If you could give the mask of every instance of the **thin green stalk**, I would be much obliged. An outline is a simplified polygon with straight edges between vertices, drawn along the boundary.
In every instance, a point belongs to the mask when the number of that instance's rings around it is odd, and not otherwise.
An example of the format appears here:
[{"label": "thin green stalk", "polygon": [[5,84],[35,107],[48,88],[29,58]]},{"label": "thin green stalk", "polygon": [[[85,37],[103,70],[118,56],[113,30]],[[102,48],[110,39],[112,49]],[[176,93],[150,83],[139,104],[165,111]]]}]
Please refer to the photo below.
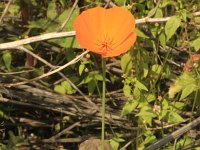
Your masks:
[{"label": "thin green stalk", "polygon": [[194,113],[194,109],[197,101],[198,94],[198,90],[196,90],[194,100],[192,107],[192,113]]},{"label": "thin green stalk", "polygon": [[106,149],[105,148],[105,98],[106,84],[106,59],[104,58],[102,58],[102,65],[103,79],[102,94],[102,131],[101,135],[102,145],[102,150]]}]

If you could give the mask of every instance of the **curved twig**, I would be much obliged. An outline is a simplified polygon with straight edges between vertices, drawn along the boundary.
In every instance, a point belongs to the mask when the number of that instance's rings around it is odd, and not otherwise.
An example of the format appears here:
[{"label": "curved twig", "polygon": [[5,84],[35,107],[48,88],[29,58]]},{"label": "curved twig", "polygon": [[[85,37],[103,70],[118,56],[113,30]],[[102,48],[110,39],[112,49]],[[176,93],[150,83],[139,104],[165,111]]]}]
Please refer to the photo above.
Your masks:
[{"label": "curved twig", "polygon": [[147,150],[153,150],[157,149],[161,147],[169,142],[178,138],[185,133],[195,127],[200,124],[200,117],[198,117],[198,118],[189,123],[183,127],[177,130],[171,134],[167,136],[153,144],[146,148],[144,149]]},{"label": "curved twig", "polygon": [[[75,35],[75,31],[71,31],[67,32],[54,32],[41,35],[35,36],[29,38],[16,41],[4,43],[0,44],[0,50],[11,49],[16,49],[16,47],[27,44],[40,41],[52,39],[57,38],[68,37],[73,36]],[[150,18],[146,17],[141,19],[136,19],[136,24],[147,23],[147,22],[151,23],[156,22],[165,22],[171,18],[172,17],[173,17],[172,15],[171,17],[159,18]],[[196,12],[192,14],[195,16],[200,16],[200,12]]]}]

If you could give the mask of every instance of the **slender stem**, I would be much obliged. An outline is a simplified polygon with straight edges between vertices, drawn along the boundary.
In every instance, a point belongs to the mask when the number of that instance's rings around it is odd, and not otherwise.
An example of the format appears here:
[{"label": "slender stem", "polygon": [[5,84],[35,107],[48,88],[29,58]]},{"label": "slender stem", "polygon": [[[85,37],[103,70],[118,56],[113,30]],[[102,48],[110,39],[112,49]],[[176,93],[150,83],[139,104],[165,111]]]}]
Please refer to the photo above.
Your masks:
[{"label": "slender stem", "polygon": [[194,100],[192,107],[192,113],[194,113],[195,103],[196,105],[198,94],[198,90],[196,90]]},{"label": "slender stem", "polygon": [[104,143],[105,139],[105,98],[106,84],[106,59],[104,58],[102,58],[102,65],[103,79],[102,94],[102,131],[101,135],[102,145],[102,150],[106,149],[105,148],[105,141]]}]

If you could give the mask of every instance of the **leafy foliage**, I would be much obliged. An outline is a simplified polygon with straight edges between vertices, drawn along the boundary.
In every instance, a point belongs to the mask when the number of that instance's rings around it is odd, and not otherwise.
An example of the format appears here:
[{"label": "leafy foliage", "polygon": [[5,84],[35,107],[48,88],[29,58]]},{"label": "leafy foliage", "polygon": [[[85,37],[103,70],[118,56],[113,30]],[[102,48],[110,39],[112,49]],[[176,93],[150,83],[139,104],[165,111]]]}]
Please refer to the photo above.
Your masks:
[{"label": "leafy foliage", "polygon": [[[158,18],[171,17],[166,21],[157,21],[150,23],[148,22],[136,25],[137,40],[136,44],[131,48],[129,52],[119,57],[111,59],[107,59],[107,70],[106,74],[107,92],[107,107],[109,111],[113,107],[120,119],[125,120],[124,126],[122,126],[127,128],[113,127],[107,122],[107,134],[111,144],[115,150],[120,149],[130,141],[133,143],[129,145],[129,149],[142,149],[171,133],[194,118],[199,116],[200,112],[200,91],[199,87],[200,83],[200,58],[191,59],[193,55],[199,56],[200,44],[200,35],[199,31],[200,17],[193,14],[199,10],[200,4],[198,0],[189,1],[179,0],[162,0],[157,8],[158,1],[132,0],[113,0],[114,3],[121,7],[123,6],[128,10],[133,13],[135,18],[139,19],[149,15],[152,18]],[[13,41],[47,33],[64,31],[73,31],[73,24],[74,20],[83,10],[92,7],[107,5],[104,1],[87,0],[81,1],[75,8],[71,16],[70,14],[74,1],[58,0],[44,0],[40,1],[34,0],[15,0],[11,4],[6,15],[0,24],[0,43]],[[20,108],[16,105],[11,103],[6,103],[3,98],[10,98],[6,94],[1,91],[7,87],[0,87],[0,116],[8,125],[1,142],[0,149],[12,149],[19,148],[22,144],[28,145],[26,138],[29,138],[32,132],[38,135],[38,139],[48,138],[54,135],[58,132],[81,120],[86,124],[96,124],[89,129],[85,129],[77,127],[62,137],[79,137],[95,131],[95,136],[99,135],[93,127],[97,127],[97,122],[93,120],[93,112],[88,112],[91,113],[90,117],[81,116],[69,118],[65,117],[67,121],[63,121],[63,114],[38,110],[34,108],[30,110]],[[23,81],[42,75],[54,68],[49,68],[43,63],[38,60],[29,60],[26,53],[22,51],[6,49],[0,51],[0,83],[9,83]],[[97,102],[95,98],[101,96],[102,77],[100,56],[90,53],[81,59],[81,61],[66,68],[62,72],[70,81],[86,95],[91,96]],[[55,39],[28,44],[23,46],[51,64],[56,68],[65,64],[72,60],[82,52],[82,50],[76,40],[75,36]],[[74,89],[70,82],[62,79],[58,73],[35,82],[34,86],[39,85],[48,91],[59,93],[68,96],[78,96],[79,92]],[[36,119],[42,117],[49,120],[53,119],[53,124],[47,130],[49,134],[41,135],[41,130],[46,131],[42,127],[36,128],[32,126],[24,127],[27,131],[25,135],[16,134],[14,126],[17,128],[21,126],[13,124],[13,119],[20,118],[21,116]],[[175,144],[170,143],[166,145],[164,149],[182,149],[188,144],[195,142],[198,137],[193,137],[189,132],[177,139]],[[8,1],[0,1],[0,13],[1,15]],[[119,100],[113,99],[110,93],[114,93],[119,90]],[[61,31],[61,27],[68,17],[70,17],[67,23]],[[33,66],[27,66],[27,61],[34,61]],[[75,109],[82,111],[74,103],[74,107],[70,113]],[[188,61],[191,69],[185,69]],[[36,100],[32,104],[38,104]],[[72,143],[77,147],[78,143]],[[10,89],[16,90],[14,86]],[[200,147],[198,147],[192,149],[196,150]],[[16,98],[12,96],[11,100]],[[12,127],[8,126],[12,123]],[[11,130],[14,132],[7,132]]]}]

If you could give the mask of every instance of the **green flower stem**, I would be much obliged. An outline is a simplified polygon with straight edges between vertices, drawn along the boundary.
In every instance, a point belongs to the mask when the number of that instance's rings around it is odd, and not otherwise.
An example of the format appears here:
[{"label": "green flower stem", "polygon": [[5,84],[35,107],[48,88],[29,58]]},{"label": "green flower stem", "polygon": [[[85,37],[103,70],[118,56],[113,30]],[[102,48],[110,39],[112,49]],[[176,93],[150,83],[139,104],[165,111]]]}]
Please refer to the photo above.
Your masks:
[{"label": "green flower stem", "polygon": [[196,105],[198,94],[198,90],[196,90],[194,99],[192,107],[192,113],[194,113],[195,103]]},{"label": "green flower stem", "polygon": [[106,84],[106,59],[104,58],[102,58],[102,65],[103,79],[102,94],[102,131],[101,135],[102,149],[103,150],[105,149],[105,98]]}]

